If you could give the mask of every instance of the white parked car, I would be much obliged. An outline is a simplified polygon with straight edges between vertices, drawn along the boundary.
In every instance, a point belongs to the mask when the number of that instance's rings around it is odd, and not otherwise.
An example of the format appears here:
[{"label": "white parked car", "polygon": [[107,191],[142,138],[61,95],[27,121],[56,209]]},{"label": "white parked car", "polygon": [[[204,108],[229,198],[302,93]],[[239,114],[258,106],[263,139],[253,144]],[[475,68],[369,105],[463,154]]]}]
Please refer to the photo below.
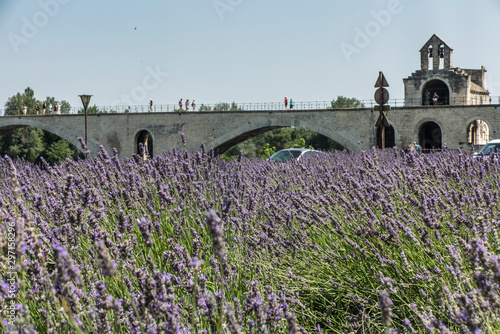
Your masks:
[{"label": "white parked car", "polygon": [[306,157],[315,155],[322,154],[323,152],[311,149],[306,149],[293,148],[289,149],[284,149],[277,152],[270,157],[269,160],[274,161],[280,162],[284,163],[292,159],[299,160]]},{"label": "white parked car", "polygon": [[474,157],[487,156],[491,154],[489,153],[495,152],[500,153],[500,139],[490,140],[485,146],[483,146],[479,152],[475,152],[473,155]]}]

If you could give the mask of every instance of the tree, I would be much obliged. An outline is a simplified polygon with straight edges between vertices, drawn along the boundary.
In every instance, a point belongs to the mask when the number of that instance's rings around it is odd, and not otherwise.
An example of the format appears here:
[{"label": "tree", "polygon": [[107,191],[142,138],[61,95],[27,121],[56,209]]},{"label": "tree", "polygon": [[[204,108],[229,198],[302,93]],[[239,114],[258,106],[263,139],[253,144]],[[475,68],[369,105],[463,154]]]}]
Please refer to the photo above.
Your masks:
[{"label": "tree", "polygon": [[299,138],[299,139],[295,141],[292,147],[293,148],[305,148],[305,139],[303,138]]},{"label": "tree", "polygon": [[71,106],[69,102],[65,100],[62,100],[60,103],[60,113],[62,114],[66,114],[70,113],[71,109]]},{"label": "tree", "polygon": [[70,147],[70,145],[66,140],[62,139],[52,143],[50,146],[46,151],[46,160],[50,163],[54,164],[59,162],[67,158],[72,156],[74,152],[73,151]]},{"label": "tree", "polygon": [[35,106],[38,102],[34,96],[34,91],[29,87],[27,87],[23,94],[19,93],[9,98],[5,104],[5,115],[16,115],[23,114],[23,109],[25,105],[28,109],[28,113],[35,113]]},{"label": "tree", "polygon": [[275,153],[276,153],[276,148],[274,147],[269,147],[271,146],[267,143],[266,143],[263,149],[258,152],[258,156],[263,159],[265,159],[271,156]]},{"label": "tree", "polygon": [[[51,163],[57,163],[60,161],[65,159],[70,156],[75,160],[85,157],[81,151],[80,151],[73,145],[57,135],[47,131],[44,131],[43,136],[43,140],[46,148],[41,154],[44,158]],[[70,152],[65,151],[65,147],[60,143],[54,146],[53,145],[59,141],[66,142],[67,147],[72,151]],[[62,151],[66,153],[56,153]],[[49,161],[49,157],[53,157],[50,161]],[[47,152],[52,149],[51,153]]]},{"label": "tree", "polygon": [[9,98],[5,105],[5,115],[11,115],[22,114],[23,112],[23,108],[24,104],[23,99],[24,101],[23,95],[19,93],[16,94],[16,95]]},{"label": "tree", "polygon": [[231,104],[223,102],[219,103],[218,103],[213,107],[213,111],[242,111],[243,109],[238,107],[237,104],[233,101]]},{"label": "tree", "polygon": [[43,130],[33,127],[24,127],[12,131],[2,136],[1,141],[1,149],[2,155],[6,154],[12,158],[19,157],[31,162],[36,162],[40,155],[44,149],[43,134]]},{"label": "tree", "polygon": [[[103,113],[103,112],[99,110],[99,109],[95,104],[94,106],[88,107],[87,110],[87,114],[92,114]],[[84,108],[82,108],[77,112],[80,114],[84,114],[85,112]]]},{"label": "tree", "polygon": [[[14,158],[19,157],[31,162],[37,162],[40,155],[50,157],[50,162],[55,163],[72,155],[74,159],[78,158],[80,152],[72,145],[61,138],[49,132],[37,128],[29,127],[23,128],[19,128],[0,136],[0,155],[8,155]],[[42,110],[42,102],[36,99],[34,92],[31,88],[27,87],[22,94],[19,93],[9,98],[5,105],[6,109],[5,115],[15,115],[22,114],[25,105],[28,109],[28,114],[35,114],[35,105],[39,103]],[[60,103],[60,113],[69,113],[71,106],[67,101],[63,100]],[[58,101],[53,97],[48,96],[45,100],[49,109],[49,104],[54,105]]]},{"label": "tree", "polygon": [[200,111],[212,111],[212,107],[204,105],[205,104],[201,104],[199,110]]},{"label": "tree", "polygon": [[332,100],[331,104],[331,108],[333,109],[350,108],[364,108],[364,104],[360,101],[355,98],[349,98],[342,96],[337,96],[337,99]]}]

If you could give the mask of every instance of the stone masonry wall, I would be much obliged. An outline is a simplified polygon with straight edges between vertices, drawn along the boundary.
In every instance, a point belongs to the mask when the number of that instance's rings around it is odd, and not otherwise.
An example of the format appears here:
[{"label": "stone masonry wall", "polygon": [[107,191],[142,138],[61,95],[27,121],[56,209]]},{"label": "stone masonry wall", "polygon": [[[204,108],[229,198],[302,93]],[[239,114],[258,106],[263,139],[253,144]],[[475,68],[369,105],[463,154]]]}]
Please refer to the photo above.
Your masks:
[{"label": "stone masonry wall", "polygon": [[[307,129],[324,135],[336,141],[351,151],[369,150],[376,145],[376,131],[375,124],[379,114],[369,109],[343,109],[337,110],[283,111],[198,112],[194,113],[158,113],[98,114],[88,115],[88,127],[89,147],[91,154],[95,155],[101,144],[111,155],[113,147],[117,149],[121,157],[127,157],[137,152],[137,137],[141,131],[148,130],[153,140],[153,149],[155,154],[175,148],[184,148],[190,151],[199,150],[202,143],[209,149],[236,144],[235,139],[243,138],[245,134],[254,134],[268,129],[293,126]],[[395,108],[388,113],[387,117],[395,131],[395,144],[399,148],[418,140],[420,128],[427,122],[435,122],[442,130],[442,141],[450,148],[468,149],[467,138],[467,126],[475,120],[482,119],[488,126],[490,139],[500,138],[500,105],[485,105],[481,106],[424,106]],[[21,126],[35,126],[51,132],[69,141],[79,148],[78,137],[84,137],[84,115],[41,115],[37,116],[8,116],[0,117],[0,134]],[[185,133],[186,145],[182,144],[180,133]]]}]

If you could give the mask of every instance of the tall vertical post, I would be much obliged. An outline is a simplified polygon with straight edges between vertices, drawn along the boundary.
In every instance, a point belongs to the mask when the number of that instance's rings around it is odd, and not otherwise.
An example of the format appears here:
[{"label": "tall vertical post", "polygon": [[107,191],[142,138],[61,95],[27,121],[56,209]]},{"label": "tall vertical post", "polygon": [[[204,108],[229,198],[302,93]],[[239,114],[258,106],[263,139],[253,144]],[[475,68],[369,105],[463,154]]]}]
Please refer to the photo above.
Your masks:
[{"label": "tall vertical post", "polygon": [[381,148],[385,150],[385,127],[388,127],[389,125],[384,112],[390,110],[390,106],[385,104],[389,101],[389,92],[383,87],[389,87],[388,83],[383,74],[380,70],[377,81],[374,87],[377,88],[374,96],[375,102],[379,105],[375,105],[374,109],[379,111],[379,117],[375,126],[380,130]]},{"label": "tall vertical post", "polygon": [[[383,106],[384,104],[382,99],[380,99],[379,102],[379,112],[381,121],[379,127],[380,127],[381,135],[381,148],[385,150],[385,129],[384,122],[385,114],[384,116]],[[383,74],[380,70],[379,75],[379,81],[378,79],[379,84],[379,88],[382,92],[383,88]]]},{"label": "tall vertical post", "polygon": [[87,106],[84,107],[85,113],[85,143],[88,149],[88,130],[87,113]]},{"label": "tall vertical post", "polygon": [[[87,115],[87,111],[88,105],[92,96],[93,95],[79,95],[81,99],[84,108],[85,116],[85,144],[87,147],[87,151],[88,153],[88,130]],[[87,152],[86,154],[86,158],[88,158],[88,154]]]}]

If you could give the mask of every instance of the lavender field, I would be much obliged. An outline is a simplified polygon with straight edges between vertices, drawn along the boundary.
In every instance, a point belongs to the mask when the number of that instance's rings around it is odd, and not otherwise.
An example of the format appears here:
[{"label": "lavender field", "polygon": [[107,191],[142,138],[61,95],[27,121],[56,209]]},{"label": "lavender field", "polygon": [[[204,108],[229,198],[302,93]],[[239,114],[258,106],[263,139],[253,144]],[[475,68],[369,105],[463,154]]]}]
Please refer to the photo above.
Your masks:
[{"label": "lavender field", "polygon": [[0,332],[39,333],[500,333],[500,263],[499,212],[500,162],[494,157],[474,161],[468,154],[446,153],[417,156],[392,150],[352,153],[338,152],[284,165],[257,159],[226,162],[205,151],[191,153],[176,149],[150,159],[109,157],[104,151],[92,160],[68,161],[56,166],[34,165],[18,160],[0,159],[0,228],[1,266],[0,295],[1,317]]}]

